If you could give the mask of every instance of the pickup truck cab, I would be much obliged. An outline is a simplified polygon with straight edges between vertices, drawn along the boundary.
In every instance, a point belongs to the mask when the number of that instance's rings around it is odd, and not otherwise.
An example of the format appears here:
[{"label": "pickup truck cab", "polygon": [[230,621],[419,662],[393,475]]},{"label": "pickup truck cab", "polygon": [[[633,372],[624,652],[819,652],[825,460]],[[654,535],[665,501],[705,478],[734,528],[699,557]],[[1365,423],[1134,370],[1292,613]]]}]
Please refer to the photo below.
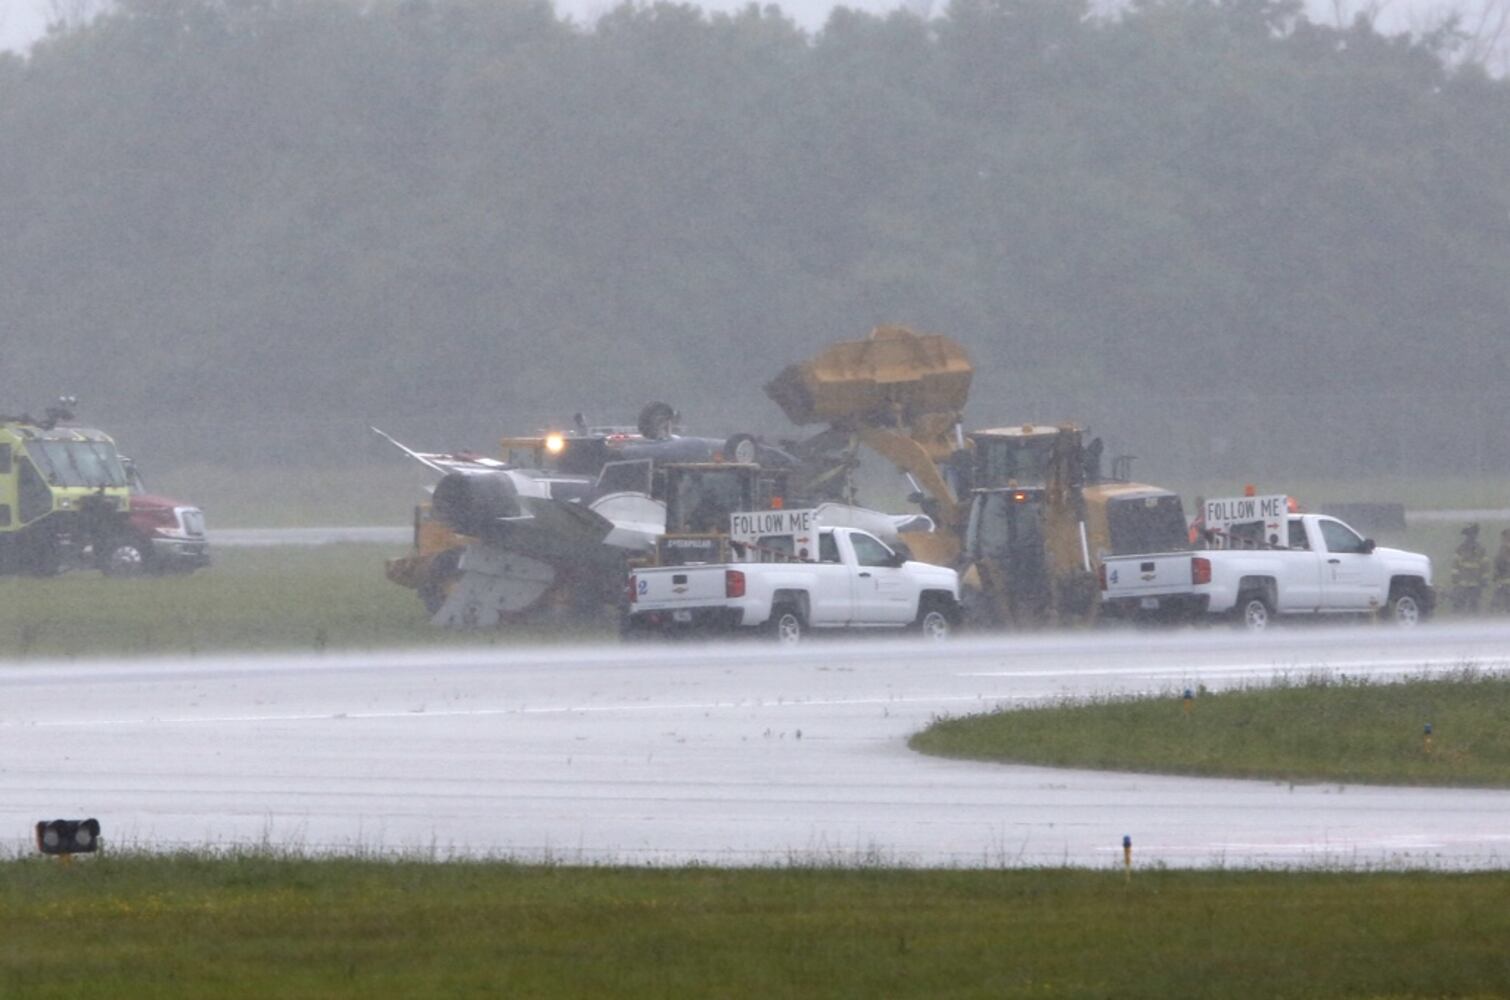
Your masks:
[{"label": "pickup truck cab", "polygon": [[1101,573],[1103,612],[1122,617],[1193,618],[1223,615],[1250,629],[1264,629],[1279,615],[1374,614],[1382,612],[1399,625],[1412,626],[1430,616],[1435,602],[1430,559],[1425,555],[1378,546],[1338,519],[1322,515],[1281,513],[1268,522],[1269,530],[1250,541],[1251,547],[1106,557]]},{"label": "pickup truck cab", "polygon": [[626,637],[653,632],[761,630],[782,643],[797,643],[811,630],[887,628],[912,630],[932,639],[947,638],[959,620],[959,577],[955,570],[912,560],[859,527],[811,527],[806,534],[769,534],[732,547],[743,553],[741,561],[640,568],[629,575],[623,630]]}]

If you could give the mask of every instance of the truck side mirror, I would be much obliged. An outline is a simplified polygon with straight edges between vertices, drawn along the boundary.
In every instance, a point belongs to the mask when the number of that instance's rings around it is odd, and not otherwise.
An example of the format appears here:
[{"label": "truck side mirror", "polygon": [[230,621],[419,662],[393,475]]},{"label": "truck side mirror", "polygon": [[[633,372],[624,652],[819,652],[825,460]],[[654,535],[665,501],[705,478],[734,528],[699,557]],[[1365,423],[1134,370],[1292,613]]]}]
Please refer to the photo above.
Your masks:
[{"label": "truck side mirror", "polygon": [[1362,550],[1363,554],[1369,554],[1373,553],[1377,546],[1375,541],[1370,538],[1364,538],[1362,546]]}]

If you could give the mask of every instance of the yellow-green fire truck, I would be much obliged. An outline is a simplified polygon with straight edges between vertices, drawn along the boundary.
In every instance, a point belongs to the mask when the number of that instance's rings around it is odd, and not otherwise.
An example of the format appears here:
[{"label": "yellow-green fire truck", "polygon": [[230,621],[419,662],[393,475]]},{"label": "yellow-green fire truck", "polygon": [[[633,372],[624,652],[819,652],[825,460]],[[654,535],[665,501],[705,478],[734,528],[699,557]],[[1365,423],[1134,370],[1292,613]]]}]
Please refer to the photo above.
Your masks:
[{"label": "yellow-green fire truck", "polygon": [[73,425],[72,400],[66,397],[39,419],[28,416],[0,416],[0,575],[23,574],[49,576],[69,568],[98,568],[111,575],[133,575],[150,568],[151,551],[132,522],[132,501],[128,471],[111,438],[101,430]]}]

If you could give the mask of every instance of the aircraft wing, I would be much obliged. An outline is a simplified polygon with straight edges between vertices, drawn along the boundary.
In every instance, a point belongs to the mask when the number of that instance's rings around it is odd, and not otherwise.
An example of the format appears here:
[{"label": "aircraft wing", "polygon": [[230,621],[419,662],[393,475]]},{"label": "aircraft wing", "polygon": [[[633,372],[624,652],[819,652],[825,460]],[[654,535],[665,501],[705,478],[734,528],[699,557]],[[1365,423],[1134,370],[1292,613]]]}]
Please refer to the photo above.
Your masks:
[{"label": "aircraft wing", "polygon": [[405,454],[441,475],[456,471],[496,471],[509,468],[508,464],[496,459],[465,453],[426,453],[413,450],[382,430],[371,425],[370,430],[393,445]]}]

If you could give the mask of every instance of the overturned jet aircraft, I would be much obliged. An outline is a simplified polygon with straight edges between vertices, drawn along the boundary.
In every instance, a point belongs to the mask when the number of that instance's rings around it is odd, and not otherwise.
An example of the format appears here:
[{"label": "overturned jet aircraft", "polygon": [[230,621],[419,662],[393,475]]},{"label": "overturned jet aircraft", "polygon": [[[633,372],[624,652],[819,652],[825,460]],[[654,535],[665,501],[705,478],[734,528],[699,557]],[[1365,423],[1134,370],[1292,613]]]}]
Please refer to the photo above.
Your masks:
[{"label": "overturned jet aircraft", "polygon": [[794,465],[796,459],[746,433],[722,439],[676,434],[677,413],[665,403],[646,405],[636,427],[591,427],[578,415],[572,430],[504,440],[502,460],[465,453],[423,453],[412,450],[375,427],[373,431],[440,475],[429,503],[416,507],[414,545],[409,555],[387,562],[388,579],[417,590],[436,623],[457,628],[493,628],[528,615],[553,611],[587,616],[618,602],[630,556],[649,552],[666,527],[666,504],[657,495],[654,472],[658,464],[733,461],[779,468]]}]

